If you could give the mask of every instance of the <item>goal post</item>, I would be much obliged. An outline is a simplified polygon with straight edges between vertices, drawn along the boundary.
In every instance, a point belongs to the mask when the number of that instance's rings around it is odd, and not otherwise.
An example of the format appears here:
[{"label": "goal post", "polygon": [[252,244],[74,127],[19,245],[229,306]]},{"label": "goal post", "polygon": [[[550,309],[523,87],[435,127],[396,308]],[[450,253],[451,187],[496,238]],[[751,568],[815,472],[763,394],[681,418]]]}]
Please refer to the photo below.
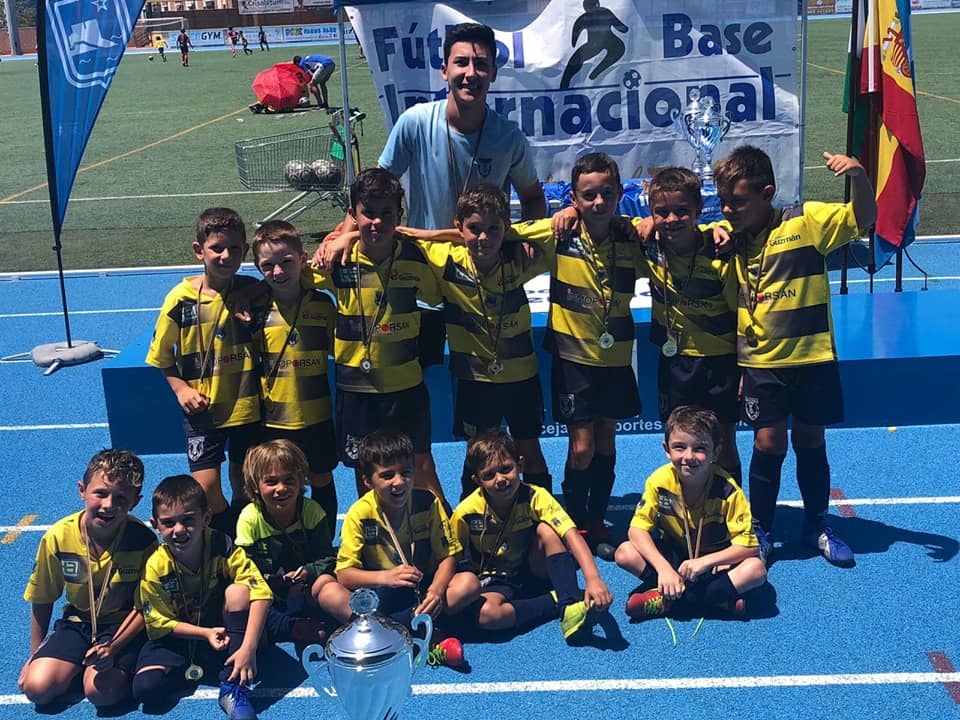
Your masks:
[{"label": "goal post", "polygon": [[161,18],[139,18],[134,27],[131,37],[131,45],[138,47],[148,47],[152,45],[155,35],[160,34],[167,38],[169,33],[187,29],[189,25],[187,17],[174,16]]}]

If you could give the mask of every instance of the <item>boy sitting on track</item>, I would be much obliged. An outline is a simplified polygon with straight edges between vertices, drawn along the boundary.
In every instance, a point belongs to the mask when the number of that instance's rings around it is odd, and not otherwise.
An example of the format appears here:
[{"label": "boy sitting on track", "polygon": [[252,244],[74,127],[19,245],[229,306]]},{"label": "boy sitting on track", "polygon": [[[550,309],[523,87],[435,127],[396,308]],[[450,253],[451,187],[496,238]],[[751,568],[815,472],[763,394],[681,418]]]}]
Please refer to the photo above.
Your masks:
[{"label": "boy sitting on track", "polygon": [[[59,520],[42,536],[24,598],[31,603],[30,654],[17,683],[29,700],[39,706],[51,703],[67,693],[75,677],[82,672],[83,693],[90,702],[99,707],[113,705],[129,697],[132,670],[142,641],[143,618],[139,611],[139,584],[145,560],[156,547],[156,538],[149,528],[128,514],[140,500],[145,470],[139,458],[125,450],[102,450],[91,459],[77,488],[85,509]],[[56,621],[53,632],[47,635],[54,604],[62,594],[66,600],[62,618]]]},{"label": "boy sitting on track", "polygon": [[825,445],[825,426],[843,421],[842,392],[832,320],[826,256],[859,236],[859,228],[869,228],[877,219],[873,187],[857,159],[823,152],[827,167],[837,176],[851,177],[852,200],[849,204],[805,202],[801,208],[774,209],[772,202],[777,188],[770,158],[760,149],[742,145],[715,165],[715,180],[724,216],[739,236],[735,260],[740,292],[738,319],[738,362],[743,370],[742,393],[744,419],[754,427],[754,447],[749,472],[750,507],[761,528],[758,534],[764,558],[769,558],[775,509],[781,481],[781,469],[787,450],[788,420],[793,422],[790,436],[796,457],[796,475],[804,507],[803,542],[821,553],[831,563],[842,566],[854,565],[853,551],[833,531],[827,520],[830,490],[830,474]]},{"label": "boy sitting on track", "polygon": [[335,535],[338,505],[332,470],[337,466],[337,449],[333,423],[328,374],[328,357],[333,351],[336,308],[328,295],[319,290],[302,287],[301,272],[306,260],[300,236],[294,226],[282,220],[265,222],[256,231],[252,246],[255,264],[263,275],[269,290],[269,296],[263,316],[255,322],[254,340],[261,358],[261,390],[263,419],[267,439],[286,438],[297,444],[309,461],[311,496],[322,506],[331,540]]},{"label": "boy sitting on track", "polygon": [[219,704],[230,720],[256,720],[256,714],[250,702],[248,687],[257,674],[256,654],[273,594],[259,571],[241,547],[235,547],[228,536],[209,527],[211,515],[203,489],[188,475],[167,476],[153,492],[152,522],[164,542],[148,559],[141,586],[144,616],[149,639],[141,649],[133,682],[133,697],[152,711],[168,706],[182,690],[195,687],[207,671],[217,672],[220,685]]},{"label": "boy sitting on track", "polygon": [[[452,531],[448,517],[439,500],[430,492],[413,486],[414,451],[411,440],[400,432],[379,430],[367,435],[359,446],[359,471],[368,490],[349,510],[343,522],[336,572],[340,584],[352,591],[361,588],[375,588],[380,596],[380,612],[409,627],[412,617],[427,612],[436,619],[457,614],[477,600],[480,586],[474,573],[456,571],[463,548]],[[427,661],[432,665],[459,666],[463,661],[463,647],[458,638],[448,636],[433,645]],[[319,598],[320,607],[344,622],[351,616],[346,597],[333,598],[325,591]],[[435,629],[434,637],[443,632],[443,627]]]},{"label": "boy sitting on track", "polygon": [[746,614],[742,594],[766,582],[766,568],[760,557],[747,501],[738,485],[716,462],[721,428],[713,412],[682,405],[671,413],[666,423],[664,448],[670,461],[647,478],[642,498],[631,521],[627,541],[618,546],[615,559],[617,564],[657,588],[632,593],[627,600],[626,614],[633,619],[661,616],[670,612],[674,603],[682,599],[689,608],[725,608],[737,617]]},{"label": "boy sitting on track", "polygon": [[[251,329],[235,318],[228,308],[232,293],[257,282],[250,277],[236,276],[247,250],[245,226],[237,212],[226,208],[209,208],[197,220],[193,250],[203,265],[203,275],[186,278],[168,293],[163,303],[146,359],[146,363],[162,370],[182,410],[188,461],[191,473],[204,490],[213,516],[212,525],[231,536],[235,533],[236,517],[243,504],[242,483],[242,462],[247,448],[255,442],[260,429],[260,401]],[[220,468],[229,446],[229,478],[236,507],[231,510],[222,492]]]},{"label": "boy sitting on track", "polygon": [[[479,577],[482,590],[478,616],[479,627],[484,630],[517,629],[521,631],[559,616],[562,634],[569,644],[578,643],[592,628],[588,613],[605,611],[612,601],[612,595],[601,577],[588,547],[572,521],[549,492],[542,488],[522,483],[523,459],[513,438],[500,430],[491,430],[474,436],[467,445],[466,466],[478,488],[458,505],[453,516],[454,532],[466,550],[471,570]],[[577,576],[578,564],[584,575],[587,590],[580,591]]]},{"label": "boy sitting on track", "polygon": [[[308,474],[308,461],[301,448],[288,439],[276,439],[253,447],[248,451],[244,464],[245,491],[251,502],[241,512],[238,522],[236,542],[256,564],[274,593],[274,603],[268,614],[267,625],[272,640],[307,644],[326,639],[327,629],[319,616],[316,599],[326,585],[334,585],[326,592],[341,592],[343,606],[349,602],[348,593],[337,585],[334,573],[336,558],[328,521],[321,505],[303,496]],[[349,618],[337,618],[342,622]]]}]

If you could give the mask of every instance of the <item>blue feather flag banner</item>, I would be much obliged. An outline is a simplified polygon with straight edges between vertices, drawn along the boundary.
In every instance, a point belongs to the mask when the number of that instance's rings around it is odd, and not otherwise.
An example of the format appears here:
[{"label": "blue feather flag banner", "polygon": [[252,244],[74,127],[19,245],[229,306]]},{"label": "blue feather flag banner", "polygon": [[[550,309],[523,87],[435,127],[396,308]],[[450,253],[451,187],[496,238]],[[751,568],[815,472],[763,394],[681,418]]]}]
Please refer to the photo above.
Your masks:
[{"label": "blue feather flag banner", "polygon": [[87,143],[106,95],[123,55],[144,0],[44,0],[44,11],[38,14],[38,58],[48,183],[55,237],[59,238],[72,188]]}]

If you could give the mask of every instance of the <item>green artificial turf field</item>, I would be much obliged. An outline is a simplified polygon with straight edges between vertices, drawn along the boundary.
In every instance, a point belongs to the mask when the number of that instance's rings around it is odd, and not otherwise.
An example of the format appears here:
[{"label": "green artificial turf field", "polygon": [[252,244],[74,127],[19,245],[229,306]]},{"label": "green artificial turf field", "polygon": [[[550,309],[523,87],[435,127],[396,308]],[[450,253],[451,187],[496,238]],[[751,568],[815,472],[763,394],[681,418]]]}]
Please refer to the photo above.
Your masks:
[{"label": "green artificial turf field", "polygon": [[[318,110],[281,115],[252,115],[246,107],[254,99],[249,84],[256,72],[295,53],[309,54],[314,48],[297,47],[233,58],[226,52],[193,52],[189,69],[180,68],[178,53],[172,51],[166,64],[140,53],[125,56],[93,131],[72,194],[63,234],[64,264],[68,269],[193,263],[190,247],[193,220],[205,206],[226,205],[236,208],[248,222],[260,219],[294,196],[292,192],[269,193],[245,191],[239,180],[233,143],[312,127],[327,123],[327,116]],[[48,270],[55,267],[43,151],[37,71],[32,60],[0,64],[0,84],[4,89],[4,111],[0,116],[0,137],[4,137],[0,158],[0,271]],[[955,57],[955,38],[960,35],[960,13],[915,15],[913,19],[920,110],[928,162],[927,184],[921,211],[921,234],[953,234],[960,230],[960,153],[948,138],[960,118],[960,75],[948,57]],[[820,153],[825,149],[843,151],[846,119],[840,109],[849,20],[832,19],[809,22],[809,62],[804,193],[807,198],[840,199],[843,185],[821,167]],[[347,47],[351,103],[368,113],[361,144],[363,166],[374,165],[386,136],[369,72],[353,46]],[[307,239],[332,227],[343,213],[328,202],[305,213],[296,222]],[[331,104],[341,104],[339,71],[331,83]]]}]

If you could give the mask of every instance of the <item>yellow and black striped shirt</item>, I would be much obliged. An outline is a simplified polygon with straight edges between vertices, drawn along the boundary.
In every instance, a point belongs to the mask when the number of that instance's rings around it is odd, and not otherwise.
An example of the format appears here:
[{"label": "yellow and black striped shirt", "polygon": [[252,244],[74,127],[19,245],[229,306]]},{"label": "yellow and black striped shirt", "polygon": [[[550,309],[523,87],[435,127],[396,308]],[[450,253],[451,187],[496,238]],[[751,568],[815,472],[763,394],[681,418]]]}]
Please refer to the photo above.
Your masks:
[{"label": "yellow and black striped shirt", "polygon": [[[640,256],[640,262],[645,266],[640,272],[649,276],[652,305],[652,317],[649,340],[658,347],[667,340],[667,314],[666,303],[669,302],[671,336],[676,340],[680,354],[697,357],[731,355],[736,352],[736,335],[737,281],[731,267],[732,258],[713,258],[713,239],[709,234],[702,237],[695,254],[679,255],[661,243],[651,242]],[[663,292],[666,277],[666,298]]]},{"label": "yellow and black striped shirt", "polygon": [[[337,300],[336,338],[335,342],[336,384],[338,389],[364,393],[385,393],[402,391],[416,386],[422,382],[423,376],[419,358],[420,311],[417,304],[418,299],[433,307],[441,301],[437,282],[420,249],[415,243],[402,240],[397,236],[392,257],[376,265],[361,252],[359,243],[352,248],[350,261],[344,265],[337,265],[328,272],[312,271],[312,280],[318,286],[333,292]],[[371,373],[363,373],[361,365],[366,356],[364,331],[369,341],[369,359],[372,365]],[[358,271],[360,275],[362,299],[357,297]],[[378,312],[378,303],[383,300],[383,313]]]},{"label": "yellow and black striped shirt", "polygon": [[314,289],[302,289],[300,303],[292,305],[282,305],[274,298],[255,324],[259,330],[254,336],[260,353],[262,370],[261,391],[264,402],[264,424],[269,427],[289,429],[302,429],[331,419],[331,406],[328,373],[328,356],[333,352],[333,336],[336,312],[332,299],[324,292]]},{"label": "yellow and black striped shirt", "polygon": [[[229,538],[218,531],[205,526],[203,556],[199,571],[192,570],[176,560],[166,545],[160,545],[148,559],[141,584],[142,607],[148,636],[152,640],[166,636],[181,622],[197,624],[210,608],[212,602],[222,602],[224,589],[232,583],[248,587],[250,601],[273,600],[273,594],[254,562],[247,555],[242,547],[235,546]],[[221,607],[213,607],[214,612],[220,611]]]},{"label": "yellow and black striped shirt", "polygon": [[[163,369],[176,366],[181,378],[211,399],[208,412],[214,427],[230,427],[260,421],[259,369],[255,360],[251,328],[235,319],[226,305],[230,297],[202,295],[198,309],[197,278],[186,278],[168,293],[162,306],[146,358],[147,364]],[[252,277],[236,276],[231,292],[249,287],[257,282]]]},{"label": "yellow and black striped shirt", "polygon": [[[498,383],[520,382],[536,375],[538,370],[532,331],[530,310],[524,286],[525,282],[549,270],[553,262],[554,246],[552,235],[538,243],[543,251],[541,257],[525,271],[519,261],[503,259],[499,267],[479,278],[481,287],[478,291],[468,248],[464,246],[441,242],[420,241],[421,247],[441,286],[450,357],[449,366],[453,376],[462,379]],[[496,357],[504,369],[499,375],[492,375],[488,368],[494,357],[493,340],[498,341]]]},{"label": "yellow and black striped shirt", "polygon": [[[837,360],[830,301],[830,287],[825,255],[857,238],[858,230],[852,204],[805,202],[799,215],[792,216],[785,210],[776,210],[767,228],[756,236],[747,238],[735,252],[739,291],[738,328],[738,363],[746,367],[790,367],[829,362]],[[756,338],[756,346],[751,345],[747,339],[751,332]]]},{"label": "yellow and black striped shirt", "polygon": [[[439,500],[428,490],[414,488],[410,500],[409,521],[393,527],[404,554],[410,562],[428,576],[434,575],[440,563],[448,557],[461,555],[462,547],[452,531],[449,519]],[[341,543],[337,558],[336,569],[355,568],[372,571],[392,569],[402,564],[402,557],[395,546],[379,509],[375,495],[372,489],[358,499],[348,510],[341,529]]]},{"label": "yellow and black striped shirt", "polygon": [[478,488],[460,502],[454,512],[452,522],[455,534],[466,549],[472,572],[482,575],[511,575],[522,569],[526,562],[531,547],[537,544],[537,526],[542,522],[549,525],[561,539],[570,530],[575,530],[575,525],[556,499],[546,489],[521,483],[513,508],[508,517],[500,517],[489,507],[483,488]]},{"label": "yellow and black striped shirt", "polygon": [[[97,595],[95,602],[102,602],[97,619],[100,626],[120,623],[134,607],[140,607],[139,587],[147,559],[157,547],[156,534],[136,518],[128,516],[110,548],[97,559],[90,559],[80,528],[83,511],[79,511],[59,520],[44,533],[37,550],[34,567],[24,593],[24,600],[37,604],[54,604],[63,594],[66,602],[61,615],[67,619],[90,623],[90,609],[88,585],[88,574],[92,573],[93,586]],[[102,601],[99,594],[108,566],[112,568]]]},{"label": "yellow and black striped shirt", "polygon": [[[749,503],[743,491],[726,471],[714,463],[711,467],[712,475],[707,484],[702,502],[685,508],[693,546],[697,545],[696,531],[703,517],[703,538],[700,542],[700,556],[722,550],[732,545],[750,548],[758,547],[758,541],[753,529]],[[680,557],[687,557],[687,546],[682,514],[682,489],[673,465],[667,462],[647,478],[642,496],[629,526],[653,533],[657,528],[663,532],[662,540]]]},{"label": "yellow and black striped shirt", "polygon": [[[635,291],[640,245],[629,239],[616,223],[612,225],[608,237],[595,244],[581,223],[579,230],[557,240],[556,264],[551,273],[548,324],[544,345],[550,352],[566,360],[590,366],[613,367],[631,365],[635,328],[630,306]],[[523,239],[542,231],[540,224],[550,225],[549,219],[513,226]],[[605,350],[600,347],[599,338],[606,331],[613,336],[614,346]],[[610,312],[604,326],[605,304]],[[614,245],[617,253],[613,258]]]}]

